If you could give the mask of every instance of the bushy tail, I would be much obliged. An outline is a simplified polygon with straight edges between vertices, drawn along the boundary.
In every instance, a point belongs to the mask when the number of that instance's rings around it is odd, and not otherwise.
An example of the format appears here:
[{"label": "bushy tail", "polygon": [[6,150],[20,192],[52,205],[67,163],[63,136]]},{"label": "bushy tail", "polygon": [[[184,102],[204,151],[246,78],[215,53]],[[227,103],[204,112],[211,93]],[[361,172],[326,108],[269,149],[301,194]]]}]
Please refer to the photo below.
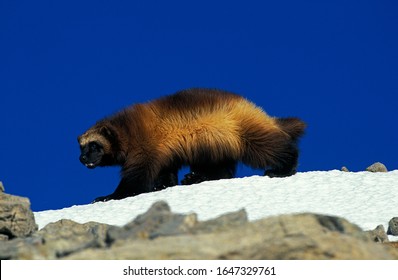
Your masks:
[{"label": "bushy tail", "polygon": [[293,141],[297,141],[304,133],[305,132],[306,124],[301,120],[297,118],[291,117],[287,118],[277,118],[277,122],[280,128],[290,136]]}]

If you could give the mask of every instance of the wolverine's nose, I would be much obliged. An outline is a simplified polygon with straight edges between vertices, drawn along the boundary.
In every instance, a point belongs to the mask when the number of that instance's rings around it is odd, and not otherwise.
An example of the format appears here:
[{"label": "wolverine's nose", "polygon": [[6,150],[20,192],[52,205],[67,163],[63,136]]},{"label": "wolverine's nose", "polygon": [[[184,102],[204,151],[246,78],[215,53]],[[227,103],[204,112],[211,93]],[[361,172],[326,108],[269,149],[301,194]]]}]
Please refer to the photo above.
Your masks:
[{"label": "wolverine's nose", "polygon": [[83,164],[86,163],[87,163],[87,156],[83,155],[82,154],[79,158],[79,159]]}]

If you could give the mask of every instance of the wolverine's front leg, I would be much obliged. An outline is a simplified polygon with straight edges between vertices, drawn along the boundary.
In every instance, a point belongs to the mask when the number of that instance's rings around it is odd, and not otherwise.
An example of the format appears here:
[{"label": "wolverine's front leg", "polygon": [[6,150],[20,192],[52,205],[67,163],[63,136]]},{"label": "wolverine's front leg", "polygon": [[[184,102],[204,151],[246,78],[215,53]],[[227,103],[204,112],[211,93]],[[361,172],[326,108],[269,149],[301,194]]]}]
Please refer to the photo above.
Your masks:
[{"label": "wolverine's front leg", "polygon": [[143,178],[138,178],[142,176],[135,176],[133,177],[123,177],[116,189],[112,194],[106,196],[102,196],[95,199],[93,203],[101,201],[118,200],[128,197],[137,195],[143,193],[150,192],[154,190],[154,183]]},{"label": "wolverine's front leg", "polygon": [[157,191],[165,189],[172,186],[178,185],[178,169],[176,168],[164,168],[158,175],[154,182],[154,191]]}]

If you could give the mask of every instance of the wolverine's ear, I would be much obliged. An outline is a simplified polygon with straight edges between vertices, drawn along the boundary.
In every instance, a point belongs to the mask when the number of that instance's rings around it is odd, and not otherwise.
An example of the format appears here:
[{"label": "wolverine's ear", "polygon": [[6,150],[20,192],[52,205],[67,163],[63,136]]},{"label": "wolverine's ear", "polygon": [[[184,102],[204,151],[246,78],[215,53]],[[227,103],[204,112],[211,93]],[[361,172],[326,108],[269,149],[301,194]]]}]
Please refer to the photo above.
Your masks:
[{"label": "wolverine's ear", "polygon": [[104,126],[102,126],[99,131],[101,135],[102,135],[108,139],[111,140],[115,137],[115,135],[113,131],[110,127]]}]

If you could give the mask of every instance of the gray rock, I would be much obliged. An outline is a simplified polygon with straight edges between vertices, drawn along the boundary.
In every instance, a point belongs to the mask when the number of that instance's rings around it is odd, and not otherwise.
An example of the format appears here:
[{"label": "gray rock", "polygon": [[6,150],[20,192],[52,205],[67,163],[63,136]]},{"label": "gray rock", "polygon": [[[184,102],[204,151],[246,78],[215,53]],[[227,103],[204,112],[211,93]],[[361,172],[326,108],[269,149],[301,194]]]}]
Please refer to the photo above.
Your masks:
[{"label": "gray rock", "polygon": [[190,232],[195,234],[202,233],[214,233],[237,227],[243,226],[248,223],[248,219],[246,211],[243,209],[235,212],[225,214],[213,219],[206,221],[198,223],[192,228]]},{"label": "gray rock", "polygon": [[38,227],[35,222],[33,213],[30,208],[30,202],[28,198],[20,197],[7,194],[0,192],[0,234],[8,236],[11,239],[17,237],[23,237],[31,235],[33,232],[37,231]]},{"label": "gray rock", "polygon": [[389,222],[387,233],[387,234],[391,235],[398,236],[398,217],[393,217],[395,218],[392,218]]},{"label": "gray rock", "polygon": [[114,243],[110,248],[88,249],[66,257],[66,259],[279,259],[356,259],[398,259],[398,251],[394,248],[366,240],[360,236],[363,232],[356,226],[341,218],[309,214],[299,214],[297,215],[283,215],[264,219],[214,233],[182,234],[174,236],[165,236],[153,239],[132,239]]},{"label": "gray rock", "polygon": [[0,242],[0,259],[4,260],[13,259],[31,260],[44,259],[53,259],[56,257],[46,254],[43,250],[43,241],[41,237],[35,236],[31,236],[24,238],[15,238],[8,241],[4,241]]},{"label": "gray rock", "polygon": [[49,224],[45,227],[31,236],[26,238],[16,238],[9,241],[0,242],[0,259],[57,259],[88,248],[100,248],[108,246],[105,241],[107,230],[112,226],[92,222],[84,224],[80,224],[69,220],[61,220],[57,222]]},{"label": "gray rock", "polygon": [[374,230],[366,231],[366,232],[370,238],[372,240],[376,242],[382,243],[389,242],[389,240],[384,227],[383,225],[378,225]]},{"label": "gray rock", "polygon": [[373,172],[388,172],[388,171],[385,165],[379,162],[377,162],[375,163],[370,166],[366,168],[366,171]]},{"label": "gray rock", "polygon": [[361,231],[360,227],[347,221],[346,219],[334,216],[322,215],[317,214],[313,214],[313,215],[317,220],[320,226],[321,226],[328,231],[334,231],[346,234],[355,234]]},{"label": "gray rock", "polygon": [[9,239],[8,235],[0,234],[0,241],[5,241],[9,240]]},{"label": "gray rock", "polygon": [[131,222],[120,228],[115,226],[108,231],[108,236],[107,241],[111,243],[117,240],[133,239],[137,238],[146,239],[153,239],[158,237],[186,233],[198,223],[197,216],[196,214],[191,214],[185,215],[172,213],[168,204],[162,201],[154,203],[147,212],[138,216]]},{"label": "gray rock", "polygon": [[103,224],[92,222],[80,224],[70,220],[64,219],[57,222],[48,224],[35,235],[42,238],[44,244],[42,251],[45,251],[45,256],[52,256],[56,258],[62,257],[88,248],[97,248],[106,247],[106,233],[111,226]]},{"label": "gray rock", "polygon": [[136,217],[132,222],[123,227],[117,227],[95,223],[80,224],[69,220],[63,220],[49,225],[29,237],[17,238],[7,241],[0,241],[0,259],[7,259],[197,259],[398,259],[398,250],[392,247],[375,243],[369,233],[365,233],[357,226],[342,218],[308,213],[271,217],[248,223],[246,211],[242,210],[224,215],[208,221],[198,221],[195,214],[174,214],[165,202],[157,202],[145,213]]},{"label": "gray rock", "polygon": [[5,189],[3,184],[0,180],[0,192],[3,193],[4,193]]},{"label": "gray rock", "polygon": [[345,166],[344,165],[341,169],[341,171],[346,172],[350,172],[348,168]]}]

